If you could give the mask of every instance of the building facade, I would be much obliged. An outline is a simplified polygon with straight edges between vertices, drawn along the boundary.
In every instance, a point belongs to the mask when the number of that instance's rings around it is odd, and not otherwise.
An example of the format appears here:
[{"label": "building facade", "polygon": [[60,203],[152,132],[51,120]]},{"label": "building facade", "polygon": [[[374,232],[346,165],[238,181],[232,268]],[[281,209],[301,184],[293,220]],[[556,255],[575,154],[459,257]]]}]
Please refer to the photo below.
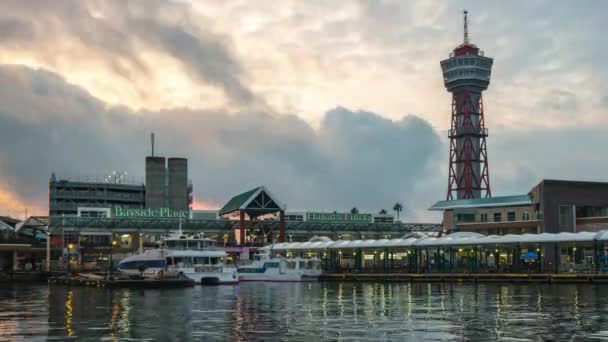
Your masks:
[{"label": "building facade", "polygon": [[145,176],[146,182],[146,207],[155,209],[162,208],[169,208],[179,210],[186,210],[190,208],[193,200],[192,195],[192,184],[188,182],[188,163],[186,158],[168,158],[157,156],[150,156],[146,158]]},{"label": "building facade", "polygon": [[531,189],[528,194],[488,198],[470,199],[437,202],[429,209],[443,211],[443,229],[450,232],[457,231],[475,232],[487,235],[498,235],[532,233],[547,233],[597,231],[608,228],[608,183],[559,180],[543,180]]},{"label": "building facade", "polygon": [[53,174],[50,179],[49,184],[49,216],[74,216],[78,215],[78,208],[145,208],[145,189],[144,185],[132,184],[121,184],[101,182],[90,182],[59,179]]}]

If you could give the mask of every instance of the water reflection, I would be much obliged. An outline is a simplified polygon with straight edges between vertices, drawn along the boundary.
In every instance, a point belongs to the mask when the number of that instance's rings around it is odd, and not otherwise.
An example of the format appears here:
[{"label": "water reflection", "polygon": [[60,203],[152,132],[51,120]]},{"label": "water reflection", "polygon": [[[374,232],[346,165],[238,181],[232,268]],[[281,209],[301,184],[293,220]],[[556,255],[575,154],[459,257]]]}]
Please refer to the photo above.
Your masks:
[{"label": "water reflection", "polygon": [[519,285],[416,283],[411,284],[341,283],[297,284],[248,283],[232,287],[197,287],[189,289],[159,290],[114,290],[103,288],[70,288],[62,286],[23,285],[0,288],[0,340],[34,340],[74,338],[80,340],[180,340],[300,340],[304,338],[340,340],[478,340],[482,339],[553,340],[570,340],[608,337],[608,287],[596,285]]}]

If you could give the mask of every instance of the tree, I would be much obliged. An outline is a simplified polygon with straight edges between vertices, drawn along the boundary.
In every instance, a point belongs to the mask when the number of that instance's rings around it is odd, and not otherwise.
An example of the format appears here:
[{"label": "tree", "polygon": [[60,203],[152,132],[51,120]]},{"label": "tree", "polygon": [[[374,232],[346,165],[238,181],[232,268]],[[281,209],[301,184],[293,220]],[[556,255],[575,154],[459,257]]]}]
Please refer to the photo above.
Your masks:
[{"label": "tree", "polygon": [[397,221],[399,221],[400,213],[402,210],[403,212],[403,205],[400,203],[398,202],[394,204],[393,209],[397,214]]},{"label": "tree", "polygon": [[385,215],[387,214],[387,210],[383,209],[382,208],[379,212],[380,215]]},{"label": "tree", "polygon": [[359,212],[359,210],[355,207],[353,207],[350,212],[352,213],[350,214],[358,214]]}]

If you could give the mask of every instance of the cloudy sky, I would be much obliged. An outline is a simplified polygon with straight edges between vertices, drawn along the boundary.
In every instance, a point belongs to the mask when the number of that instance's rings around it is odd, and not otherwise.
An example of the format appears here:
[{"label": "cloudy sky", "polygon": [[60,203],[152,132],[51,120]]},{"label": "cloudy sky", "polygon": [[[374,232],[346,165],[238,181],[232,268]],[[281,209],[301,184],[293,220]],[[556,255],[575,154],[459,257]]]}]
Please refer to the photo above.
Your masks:
[{"label": "cloudy sky", "polygon": [[549,0],[519,2],[455,1],[180,1],[158,0],[136,1],[38,1],[2,0],[0,18],[0,214],[22,216],[26,206],[30,213],[45,214],[48,197],[48,178],[53,171],[61,178],[101,178],[112,170],[124,170],[137,182],[143,181],[145,156],[149,153],[149,132],[155,131],[160,154],[189,158],[197,208],[220,207],[231,195],[258,185],[268,185],[290,209],[348,209],[354,206],[371,210],[390,209],[396,201],[404,202],[407,221],[439,221],[438,216],[425,210],[435,201],[446,198],[448,146],[446,136],[450,112],[450,96],[443,87],[439,64],[462,39],[462,9],[470,9],[470,39],[495,60],[490,88],[484,94],[491,180],[494,195],[522,194],[544,177],[608,181],[606,150],[608,143],[608,69],[606,63],[607,1],[578,2]]}]

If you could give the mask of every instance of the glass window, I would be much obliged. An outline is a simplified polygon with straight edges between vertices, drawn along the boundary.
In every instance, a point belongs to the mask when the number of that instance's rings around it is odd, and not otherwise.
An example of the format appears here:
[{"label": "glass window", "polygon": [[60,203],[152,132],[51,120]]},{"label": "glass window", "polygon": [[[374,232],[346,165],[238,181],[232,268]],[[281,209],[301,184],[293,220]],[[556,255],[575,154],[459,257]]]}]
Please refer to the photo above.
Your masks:
[{"label": "glass window", "polygon": [[493,218],[494,218],[494,222],[501,222],[502,220],[502,214],[500,213],[494,213]]},{"label": "glass window", "polygon": [[507,216],[508,221],[514,221],[516,220],[516,216],[515,212],[508,212],[508,218]]},{"label": "glass window", "polygon": [[575,206],[566,205],[564,206],[559,206],[559,232],[575,232]]},{"label": "glass window", "polygon": [[484,213],[485,214],[481,214],[480,217],[480,221],[483,222],[487,222],[488,220],[488,215]]},{"label": "glass window", "polygon": [[530,216],[529,212],[523,212],[522,215],[522,221],[525,221],[530,220]]}]

